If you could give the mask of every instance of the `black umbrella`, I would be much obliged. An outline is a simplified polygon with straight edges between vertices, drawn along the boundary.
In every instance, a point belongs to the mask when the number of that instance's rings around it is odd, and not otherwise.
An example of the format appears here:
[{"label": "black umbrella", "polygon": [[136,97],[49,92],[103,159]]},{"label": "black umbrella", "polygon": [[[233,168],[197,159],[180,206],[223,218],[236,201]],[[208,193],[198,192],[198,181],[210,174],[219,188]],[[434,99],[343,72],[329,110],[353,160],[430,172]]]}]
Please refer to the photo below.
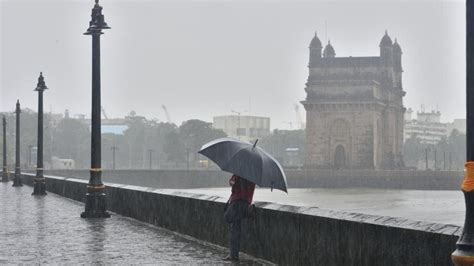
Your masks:
[{"label": "black umbrella", "polygon": [[254,183],[261,187],[268,187],[278,189],[287,192],[287,183],[285,174],[280,164],[272,156],[256,145],[258,140],[253,145],[249,143],[240,141],[232,138],[221,138],[212,141],[202,146],[198,153],[200,153],[216,163],[223,171],[233,173]]}]

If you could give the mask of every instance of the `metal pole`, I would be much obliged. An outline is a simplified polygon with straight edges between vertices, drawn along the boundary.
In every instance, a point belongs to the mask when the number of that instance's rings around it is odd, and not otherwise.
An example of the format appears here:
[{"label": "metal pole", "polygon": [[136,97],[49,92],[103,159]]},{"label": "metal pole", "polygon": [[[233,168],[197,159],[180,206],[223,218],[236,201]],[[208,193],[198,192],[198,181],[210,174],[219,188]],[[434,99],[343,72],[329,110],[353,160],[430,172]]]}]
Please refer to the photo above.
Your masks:
[{"label": "metal pole", "polygon": [[447,168],[446,165],[446,151],[443,151],[443,169],[445,172]]},{"label": "metal pole", "polygon": [[452,168],[452,154],[453,153],[449,152],[449,169],[451,172]]},{"label": "metal pole", "polygon": [[456,249],[452,254],[452,260],[455,265],[474,265],[474,185],[472,185],[474,182],[474,122],[474,81],[474,1],[466,1],[466,75],[466,152],[465,177],[462,186],[462,191],[464,195],[466,207],[465,221],[462,233],[456,245]]},{"label": "metal pole", "polygon": [[28,148],[29,151],[28,156],[28,168],[30,168],[32,163],[32,157],[31,159],[32,155],[32,151],[33,145],[29,145]]},{"label": "metal pole", "polygon": [[102,29],[110,29],[105,22],[102,13],[102,8],[96,0],[93,8],[88,30],[83,34],[92,36],[92,104],[91,127],[91,160],[90,179],[87,188],[85,207],[85,211],[81,215],[82,218],[107,218],[111,216],[106,210],[106,200],[105,187],[101,179],[102,174],[101,163],[101,88],[100,65],[100,35],[103,34]]},{"label": "metal pole", "polygon": [[149,155],[149,170],[153,169],[152,168],[152,154],[154,150],[150,149],[148,149]]},{"label": "metal pole", "polygon": [[34,180],[34,190],[32,195],[43,196],[47,194],[46,191],[45,179],[43,173],[43,113],[43,94],[44,90],[48,89],[45,84],[43,76],[41,72],[38,81],[37,87],[34,91],[38,91],[38,120],[37,143],[37,157],[36,176]]},{"label": "metal pole", "polygon": [[2,182],[8,182],[9,180],[9,178],[7,168],[7,151],[6,132],[6,125],[7,125],[5,116],[4,115],[2,120],[3,122],[3,159],[2,178]]},{"label": "metal pole", "polygon": [[428,148],[425,148],[425,166],[426,170],[430,169],[428,167]]},{"label": "metal pole", "polygon": [[19,186],[23,186],[21,175],[20,158],[20,112],[21,114],[20,103],[18,99],[17,101],[15,114],[16,112],[16,138],[15,153],[16,157],[15,168],[14,180],[13,186],[15,187]]},{"label": "metal pole", "polygon": [[187,169],[189,172],[189,155],[190,149],[188,148],[186,149],[187,153]]},{"label": "metal pole", "polygon": [[116,155],[115,157],[116,153],[116,150],[119,149],[115,146],[114,146],[110,149],[112,149],[113,161],[113,165],[112,169],[115,170],[116,168],[116,163],[115,165],[116,159]]}]

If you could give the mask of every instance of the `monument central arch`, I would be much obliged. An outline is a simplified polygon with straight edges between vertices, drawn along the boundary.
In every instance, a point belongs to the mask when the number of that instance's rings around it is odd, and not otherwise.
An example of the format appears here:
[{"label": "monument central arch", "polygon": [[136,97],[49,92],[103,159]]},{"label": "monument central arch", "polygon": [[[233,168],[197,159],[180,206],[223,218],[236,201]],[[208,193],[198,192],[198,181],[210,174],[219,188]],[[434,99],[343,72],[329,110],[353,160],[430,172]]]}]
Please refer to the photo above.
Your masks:
[{"label": "monument central arch", "polygon": [[393,42],[386,31],[379,44],[380,55],[376,56],[352,57],[336,57],[336,51],[332,43],[328,43],[323,50],[323,46],[316,34],[310,44],[309,76],[306,85],[306,99],[302,102],[306,111],[306,166],[313,168],[387,169],[403,167],[403,119],[405,111],[402,98],[406,95],[402,85],[402,50],[397,41]]}]

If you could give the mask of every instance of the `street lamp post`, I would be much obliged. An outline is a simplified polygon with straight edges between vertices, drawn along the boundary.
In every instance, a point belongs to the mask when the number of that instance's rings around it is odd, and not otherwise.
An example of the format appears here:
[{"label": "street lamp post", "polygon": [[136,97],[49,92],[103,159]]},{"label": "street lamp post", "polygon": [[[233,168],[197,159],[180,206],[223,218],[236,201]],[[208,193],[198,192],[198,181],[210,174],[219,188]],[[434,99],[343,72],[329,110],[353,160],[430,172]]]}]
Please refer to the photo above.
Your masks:
[{"label": "street lamp post", "polygon": [[465,177],[462,186],[462,191],[464,195],[466,208],[465,220],[462,233],[456,245],[456,249],[452,254],[452,260],[455,265],[474,265],[474,138],[474,52],[474,1],[466,1],[466,152]]},{"label": "street lamp post", "polygon": [[37,157],[36,176],[34,179],[34,189],[32,195],[43,196],[47,194],[46,191],[45,179],[43,173],[43,112],[43,92],[48,88],[46,85],[41,71],[39,76],[37,86],[34,90],[38,92],[38,113],[37,146]]},{"label": "street lamp post", "polygon": [[21,175],[20,156],[20,112],[21,114],[20,104],[19,100],[17,100],[15,114],[16,112],[16,138],[15,153],[16,157],[15,166],[14,182],[13,185],[14,187],[23,186]]},{"label": "street lamp post", "polygon": [[2,178],[2,182],[8,182],[9,180],[7,168],[7,151],[6,146],[7,148],[6,137],[6,125],[7,125],[5,116],[4,115],[2,119],[3,123],[3,159]]},{"label": "street lamp post", "polygon": [[106,200],[105,187],[101,179],[102,170],[101,167],[101,89],[100,66],[100,36],[103,34],[102,29],[111,29],[104,20],[102,13],[102,8],[99,4],[99,0],[95,0],[95,4],[92,10],[91,19],[89,26],[85,35],[92,35],[92,104],[91,127],[91,160],[90,179],[87,188],[85,210],[81,215],[82,218],[107,218],[111,216],[106,210]]}]

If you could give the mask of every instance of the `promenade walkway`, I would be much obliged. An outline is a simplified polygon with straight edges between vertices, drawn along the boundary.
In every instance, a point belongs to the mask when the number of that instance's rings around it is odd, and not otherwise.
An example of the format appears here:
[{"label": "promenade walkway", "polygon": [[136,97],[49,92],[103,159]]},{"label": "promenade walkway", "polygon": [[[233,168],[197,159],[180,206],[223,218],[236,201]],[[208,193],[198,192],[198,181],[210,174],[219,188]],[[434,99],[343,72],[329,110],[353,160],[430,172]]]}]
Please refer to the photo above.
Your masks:
[{"label": "promenade walkway", "polygon": [[[0,184],[0,264],[162,264],[208,264],[219,265],[225,263],[220,259],[228,253],[226,249],[205,243],[197,240],[112,213],[112,217],[108,219],[81,219],[80,214],[85,207],[82,203],[70,200],[51,193],[44,197],[37,197],[31,196],[32,188],[28,186],[14,188],[11,182]],[[260,265],[269,263],[243,255],[241,265]]]}]

